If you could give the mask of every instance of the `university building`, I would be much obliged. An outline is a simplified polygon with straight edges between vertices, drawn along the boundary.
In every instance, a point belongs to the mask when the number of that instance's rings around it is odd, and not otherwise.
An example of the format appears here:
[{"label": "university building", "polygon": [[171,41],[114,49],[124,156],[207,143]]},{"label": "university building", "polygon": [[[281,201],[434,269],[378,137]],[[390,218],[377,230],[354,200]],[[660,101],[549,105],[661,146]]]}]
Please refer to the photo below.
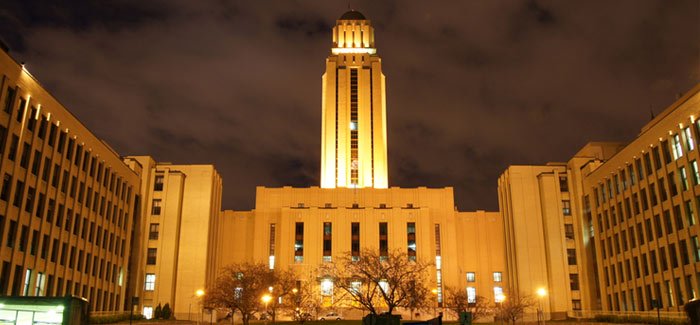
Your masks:
[{"label": "university building", "polygon": [[[357,11],[349,11],[341,16],[333,30],[333,46],[326,61],[326,71],[322,77],[322,127],[321,186],[306,188],[257,188],[255,209],[251,211],[224,211],[221,229],[219,266],[243,261],[265,263],[271,268],[294,268],[301,277],[347,253],[358,257],[363,248],[370,248],[382,253],[397,249],[404,251],[409,257],[433,263],[429,276],[436,292],[435,307],[442,306],[444,286],[464,288],[472,301],[479,295],[493,301],[502,294],[506,285],[502,225],[500,214],[493,212],[459,212],[454,205],[453,188],[398,188],[388,186],[385,85],[386,81],[381,69],[381,60],[375,47],[374,30],[370,21]],[[332,299],[333,283],[321,274],[322,294]]]},{"label": "university building", "polygon": [[583,192],[584,208],[581,214],[592,230],[592,241],[595,245],[593,255],[598,264],[596,270],[601,294],[601,302],[603,310],[620,311],[650,311],[657,303],[664,311],[681,311],[684,304],[697,296],[700,285],[700,250],[698,216],[700,189],[700,179],[698,146],[700,142],[700,85],[698,85],[643,127],[637,138],[588,174],[583,180]]},{"label": "university building", "polygon": [[[386,254],[391,250],[403,250],[409,258],[432,263],[429,273],[436,308],[442,307],[446,286],[465,290],[471,303],[480,295],[491,302],[522,296],[535,297],[538,305],[525,311],[532,320],[540,308],[548,320],[583,315],[588,311],[645,313],[657,306],[671,316],[700,291],[700,248],[698,218],[700,206],[700,171],[698,166],[700,139],[700,84],[643,127],[639,135],[630,144],[591,142],[565,162],[534,166],[509,166],[497,180],[500,212],[460,212],[455,205],[453,188],[391,188],[389,181],[385,80],[371,22],[357,11],[348,11],[337,20],[332,32],[332,44],[322,79],[321,183],[307,188],[256,188],[255,208],[250,211],[221,211],[222,179],[213,165],[193,165],[156,162],[151,156],[121,156],[94,135],[3,50],[0,59],[0,296],[75,296],[87,298],[92,312],[105,313],[134,309],[150,317],[158,305],[169,304],[178,320],[203,318],[201,300],[223,266],[240,262],[265,263],[270,269],[294,268],[302,280],[313,274],[325,303],[334,300],[334,283],[314,271],[346,254],[359,258],[364,247]],[[341,306],[333,306],[349,317],[360,317]]]},{"label": "university building", "polygon": [[128,274],[134,224],[139,212],[139,176],[122,162],[118,154],[91,132],[54,98],[19,64],[4,51],[0,51],[0,174],[2,178],[0,189],[0,295],[23,296],[53,296],[74,295],[87,298],[94,312],[124,310],[124,302],[131,284]]}]

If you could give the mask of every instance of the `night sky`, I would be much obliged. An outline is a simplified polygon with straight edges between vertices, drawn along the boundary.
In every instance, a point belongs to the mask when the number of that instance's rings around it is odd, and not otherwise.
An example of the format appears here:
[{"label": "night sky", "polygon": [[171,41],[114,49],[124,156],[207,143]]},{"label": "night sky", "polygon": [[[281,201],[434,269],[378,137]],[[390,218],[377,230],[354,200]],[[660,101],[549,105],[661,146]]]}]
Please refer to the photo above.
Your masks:
[{"label": "night sky", "polygon": [[[565,161],[588,141],[630,141],[650,118],[700,81],[700,0],[665,1],[366,1],[351,1],[375,25],[376,43],[387,80],[387,96],[390,186],[454,187],[459,210],[497,210],[497,178],[508,165]],[[252,209],[256,186],[306,186],[319,185],[321,96],[321,75],[332,44],[330,31],[336,20],[347,9],[348,1],[258,1],[129,0],[125,1],[48,1],[6,0],[0,1],[0,37],[11,49],[11,56],[26,63],[29,71],[89,128],[123,155],[151,155],[160,162],[213,163],[224,178],[224,209]]]}]

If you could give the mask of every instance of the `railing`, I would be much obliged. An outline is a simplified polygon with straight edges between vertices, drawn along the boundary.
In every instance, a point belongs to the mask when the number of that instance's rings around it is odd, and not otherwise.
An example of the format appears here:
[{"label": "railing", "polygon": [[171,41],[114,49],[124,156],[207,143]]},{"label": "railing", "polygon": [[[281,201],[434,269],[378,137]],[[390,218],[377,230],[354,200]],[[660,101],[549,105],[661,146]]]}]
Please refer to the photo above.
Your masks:
[{"label": "railing", "polygon": [[579,310],[575,311],[568,311],[568,317],[573,318],[584,318],[591,319],[598,315],[630,316],[654,317],[655,319],[658,315],[662,318],[685,319],[687,316],[685,312],[679,311],[634,311],[608,311]]}]

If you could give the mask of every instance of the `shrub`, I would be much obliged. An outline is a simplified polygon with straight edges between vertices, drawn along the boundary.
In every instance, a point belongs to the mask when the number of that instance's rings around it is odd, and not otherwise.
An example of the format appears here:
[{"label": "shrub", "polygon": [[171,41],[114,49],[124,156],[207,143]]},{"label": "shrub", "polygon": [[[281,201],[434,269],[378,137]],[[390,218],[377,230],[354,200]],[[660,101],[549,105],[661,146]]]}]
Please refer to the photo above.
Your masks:
[{"label": "shrub", "polygon": [[[121,314],[103,315],[89,316],[89,324],[110,324],[125,321],[129,319],[130,313],[123,313]],[[134,314],[132,320],[138,320],[143,319],[143,315],[139,314]]]},{"label": "shrub", "polygon": [[[625,323],[648,324],[657,324],[657,318],[648,316],[622,315],[621,316],[615,315],[596,315],[594,319],[599,322],[616,323]],[[689,323],[688,319],[672,318],[660,318],[660,325],[688,325]]]},{"label": "shrub", "polygon": [[162,310],[161,315],[163,319],[170,319],[172,315],[172,311],[169,305],[169,303],[167,303],[163,306]]},{"label": "shrub", "polygon": [[153,317],[154,319],[158,319],[162,318],[162,307],[160,303],[159,303],[156,308],[155,308]]}]

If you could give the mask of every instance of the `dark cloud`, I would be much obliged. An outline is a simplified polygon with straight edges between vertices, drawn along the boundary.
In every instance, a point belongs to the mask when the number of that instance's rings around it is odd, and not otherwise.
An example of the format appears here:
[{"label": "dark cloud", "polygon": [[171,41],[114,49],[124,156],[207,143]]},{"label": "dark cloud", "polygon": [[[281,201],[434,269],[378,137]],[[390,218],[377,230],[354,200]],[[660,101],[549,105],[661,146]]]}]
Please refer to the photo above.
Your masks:
[{"label": "dark cloud", "polygon": [[[601,2],[579,1],[444,1],[437,5],[422,1],[354,1],[351,6],[363,12],[376,27],[376,41],[387,78],[387,97],[390,179],[391,186],[455,186],[456,202],[461,210],[497,209],[496,180],[508,165],[564,161],[589,140],[631,140],[649,118],[650,107],[658,113],[675,99],[676,94],[690,89],[700,79],[700,2],[693,0],[668,2],[657,0]],[[179,163],[214,163],[224,178],[224,208],[252,209],[256,186],[309,186],[319,184],[321,74],[331,45],[330,29],[347,7],[346,1],[281,0],[263,1],[77,1],[61,2],[9,0],[0,3],[0,35],[40,81],[95,133],[106,140],[122,155],[151,154],[158,160]]]}]

